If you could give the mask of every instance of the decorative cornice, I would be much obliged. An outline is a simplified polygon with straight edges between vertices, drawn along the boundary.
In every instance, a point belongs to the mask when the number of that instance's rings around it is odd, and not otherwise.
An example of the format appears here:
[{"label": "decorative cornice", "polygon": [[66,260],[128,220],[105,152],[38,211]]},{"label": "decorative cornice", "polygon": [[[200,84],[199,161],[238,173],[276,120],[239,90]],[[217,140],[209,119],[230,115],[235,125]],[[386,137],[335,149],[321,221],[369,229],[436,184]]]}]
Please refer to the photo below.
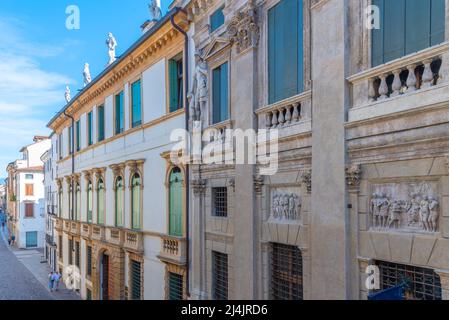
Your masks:
[{"label": "decorative cornice", "polygon": [[254,4],[254,0],[248,0],[246,7],[241,11],[236,13],[229,23],[227,28],[227,32],[230,38],[231,43],[236,45],[237,51],[238,53],[252,47],[257,47],[259,41],[260,33],[260,29],[257,22],[257,12]]}]

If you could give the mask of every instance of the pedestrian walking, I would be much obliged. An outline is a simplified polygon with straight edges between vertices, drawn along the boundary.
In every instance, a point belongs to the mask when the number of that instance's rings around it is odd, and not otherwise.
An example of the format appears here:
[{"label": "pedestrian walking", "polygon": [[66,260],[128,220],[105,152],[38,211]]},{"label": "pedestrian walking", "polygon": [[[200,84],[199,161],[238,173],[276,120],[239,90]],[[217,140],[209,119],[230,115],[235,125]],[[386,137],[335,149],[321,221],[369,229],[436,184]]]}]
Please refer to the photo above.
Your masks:
[{"label": "pedestrian walking", "polygon": [[51,271],[48,277],[48,286],[50,291],[53,292],[54,284],[54,273],[52,272]]},{"label": "pedestrian walking", "polygon": [[55,291],[58,291],[59,289],[59,285],[61,278],[61,274],[58,272],[56,272],[53,276],[54,281],[54,285]]},{"label": "pedestrian walking", "polygon": [[15,244],[15,240],[16,238],[14,234],[13,234],[11,238],[11,244],[14,245]]},{"label": "pedestrian walking", "polygon": [[12,239],[10,235],[8,238],[8,245],[11,246]]}]

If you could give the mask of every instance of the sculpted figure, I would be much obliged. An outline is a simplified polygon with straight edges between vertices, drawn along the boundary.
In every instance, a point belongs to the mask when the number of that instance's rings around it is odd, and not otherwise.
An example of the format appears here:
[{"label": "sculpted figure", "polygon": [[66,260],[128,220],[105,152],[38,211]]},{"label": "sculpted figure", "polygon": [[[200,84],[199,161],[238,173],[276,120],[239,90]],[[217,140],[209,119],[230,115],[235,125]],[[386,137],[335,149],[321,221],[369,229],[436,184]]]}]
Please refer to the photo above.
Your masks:
[{"label": "sculpted figure", "polygon": [[412,194],[411,196],[412,198],[409,203],[407,207],[407,218],[408,222],[407,225],[410,226],[414,225],[418,220],[420,208],[420,202],[419,195],[417,194]]},{"label": "sculpted figure", "polygon": [[389,223],[389,227],[390,229],[393,225],[395,229],[398,229],[399,227],[401,214],[402,212],[402,206],[400,201],[396,200],[394,200],[391,206],[390,212]]},{"label": "sculpted figure", "polygon": [[66,102],[69,103],[71,100],[71,92],[69,86],[66,86],[65,97]]},{"label": "sculpted figure", "polygon": [[291,219],[295,219],[297,214],[296,209],[294,196],[292,193],[289,198],[289,213],[288,218]]},{"label": "sculpted figure", "polygon": [[296,214],[295,219],[299,219],[300,217],[302,205],[301,200],[298,195],[295,194],[294,196],[294,200],[295,204]]},{"label": "sculpted figure", "polygon": [[390,201],[387,196],[386,193],[383,193],[380,202],[380,214],[379,212],[380,220],[380,227],[385,228],[387,227],[389,213],[389,209],[391,204]]},{"label": "sculpted figure", "polygon": [[272,208],[273,216],[276,218],[280,217],[279,216],[279,199],[277,194],[275,194],[273,198]]},{"label": "sculpted figure", "polygon": [[106,44],[108,48],[109,61],[108,63],[109,65],[115,62],[116,60],[116,52],[117,42],[115,38],[112,34],[113,33],[109,33],[106,42]]},{"label": "sculpted figure", "polygon": [[438,215],[439,204],[435,197],[431,197],[430,199],[429,210],[430,208],[429,226],[431,230],[431,231],[435,232],[437,231],[439,214]]},{"label": "sculpted figure", "polygon": [[289,197],[286,193],[283,197],[282,204],[282,215],[284,218],[288,218],[289,214]]},{"label": "sculpted figure", "polygon": [[92,81],[90,72],[89,65],[88,63],[85,63],[83,74],[84,80],[84,87],[85,87]]},{"label": "sculpted figure", "polygon": [[201,54],[197,51],[195,54],[196,65],[195,70],[195,74],[193,84],[192,91],[189,95],[193,96],[193,107],[194,111],[193,114],[197,117],[193,120],[200,120],[201,113],[206,107],[208,91],[208,77],[207,64],[201,56]]},{"label": "sculpted figure", "polygon": [[430,211],[429,204],[430,206],[429,200],[430,199],[426,196],[425,195],[420,203],[420,209],[419,213],[420,219],[420,223],[421,223],[424,230],[426,231],[430,231],[429,220],[430,215]]},{"label": "sculpted figure", "polygon": [[162,16],[162,12],[158,4],[157,0],[151,0],[150,4],[148,6],[150,13],[150,21],[156,20],[160,20]]},{"label": "sculpted figure", "polygon": [[379,205],[379,199],[377,194],[375,193],[374,193],[370,202],[370,210],[373,218],[373,222],[372,223],[373,227],[378,227],[380,222],[379,219],[380,210]]}]

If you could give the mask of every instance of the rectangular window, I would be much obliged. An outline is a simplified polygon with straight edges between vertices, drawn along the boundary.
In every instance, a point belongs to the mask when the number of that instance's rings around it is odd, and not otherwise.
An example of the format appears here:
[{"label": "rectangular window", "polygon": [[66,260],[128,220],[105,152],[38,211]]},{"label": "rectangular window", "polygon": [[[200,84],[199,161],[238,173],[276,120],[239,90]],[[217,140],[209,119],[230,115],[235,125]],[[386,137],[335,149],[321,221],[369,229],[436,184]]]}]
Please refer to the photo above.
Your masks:
[{"label": "rectangular window", "polygon": [[59,259],[63,260],[63,239],[62,235],[59,235],[58,238],[58,243],[59,255]]},{"label": "rectangular window", "polygon": [[218,187],[212,189],[213,207],[213,216],[220,217],[227,217],[227,188],[225,187]]},{"label": "rectangular window", "polygon": [[213,118],[213,124],[215,124],[228,120],[228,63],[226,62],[212,71],[212,82]]},{"label": "rectangular window", "polygon": [[105,118],[104,107],[103,105],[98,107],[97,115],[98,125],[98,142],[100,142],[104,140],[105,138]]},{"label": "rectangular window", "polygon": [[282,0],[275,6],[268,11],[268,67],[269,103],[271,104],[296,95],[303,91],[303,0]]},{"label": "rectangular window", "polygon": [[25,218],[33,218],[34,216],[34,203],[25,203]]},{"label": "rectangular window", "polygon": [[70,126],[68,129],[68,151],[69,155],[73,154],[72,146],[73,136],[73,126]]},{"label": "rectangular window", "polygon": [[60,161],[63,157],[62,148],[63,143],[62,134],[59,134],[58,137],[58,154]]},{"label": "rectangular window", "polygon": [[178,274],[172,273],[170,271],[169,276],[169,282],[168,286],[169,292],[168,296],[169,300],[183,300],[183,276]]},{"label": "rectangular window", "polygon": [[87,124],[88,146],[91,146],[93,143],[93,117],[92,112],[89,112],[87,116]]},{"label": "rectangular window", "polygon": [[141,288],[142,284],[141,279],[141,263],[137,261],[131,260],[131,300],[141,300]]},{"label": "rectangular window", "polygon": [[76,151],[80,151],[81,150],[81,146],[80,129],[80,121],[79,119],[76,123]]},{"label": "rectangular window", "polygon": [[71,239],[69,239],[69,246],[68,251],[69,261],[69,265],[72,265],[73,263],[73,253],[74,249],[73,240]]},{"label": "rectangular window", "polygon": [[224,24],[224,20],[223,7],[221,7],[213,13],[210,17],[210,24],[211,32],[215,31],[217,29]]},{"label": "rectangular window", "polygon": [[380,261],[377,261],[376,264],[379,268],[380,274],[380,280],[381,290],[388,289],[405,283],[405,288],[404,293],[409,293],[403,298],[407,299],[430,300],[442,300],[442,293],[440,277],[432,270],[423,268]]},{"label": "rectangular window", "polygon": [[25,184],[25,196],[33,196],[34,194],[34,185],[32,184]]},{"label": "rectangular window", "polygon": [[123,96],[123,91],[121,92],[115,96],[115,134],[121,134],[124,130],[124,117]]},{"label": "rectangular window", "polygon": [[141,95],[141,80],[138,80],[131,85],[131,90],[132,112],[132,128],[138,127],[142,124],[142,120]]},{"label": "rectangular window", "polygon": [[89,278],[92,274],[92,248],[91,246],[87,246],[87,260],[86,269],[87,267],[86,273]]},{"label": "rectangular window", "polygon": [[300,249],[294,246],[279,244],[272,244],[271,263],[271,300],[303,300],[303,278],[302,255]]},{"label": "rectangular window", "polygon": [[25,177],[26,180],[33,180],[34,179],[34,175],[32,174],[26,174]]},{"label": "rectangular window", "polygon": [[445,30],[445,0],[397,0],[393,1],[385,0],[373,0],[373,5],[377,6],[380,10],[380,29],[372,29],[372,67],[377,66],[401,57],[444,42]]},{"label": "rectangular window", "polygon": [[75,264],[79,269],[80,267],[80,244],[77,240],[75,243]]},{"label": "rectangular window", "polygon": [[213,276],[212,283],[212,292],[214,300],[228,300],[228,256],[229,255],[217,252],[212,252],[212,278]]},{"label": "rectangular window", "polygon": [[170,95],[170,112],[173,112],[183,108],[183,59],[182,53],[169,61],[169,81],[170,89],[169,87]]}]

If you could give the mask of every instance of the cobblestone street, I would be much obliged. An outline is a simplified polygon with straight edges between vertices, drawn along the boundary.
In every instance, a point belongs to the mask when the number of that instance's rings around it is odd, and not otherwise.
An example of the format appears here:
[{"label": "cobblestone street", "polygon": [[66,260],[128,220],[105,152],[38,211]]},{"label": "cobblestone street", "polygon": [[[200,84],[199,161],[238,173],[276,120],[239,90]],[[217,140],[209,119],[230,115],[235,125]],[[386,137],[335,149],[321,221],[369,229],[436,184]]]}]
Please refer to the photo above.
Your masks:
[{"label": "cobblestone street", "polygon": [[64,288],[63,284],[61,284],[61,291],[50,293],[46,286],[46,281],[49,269],[46,263],[41,263],[42,257],[41,251],[33,250],[19,250],[15,248],[9,248],[7,244],[2,230],[0,233],[0,300],[71,300],[78,299],[78,296],[72,292]]}]

